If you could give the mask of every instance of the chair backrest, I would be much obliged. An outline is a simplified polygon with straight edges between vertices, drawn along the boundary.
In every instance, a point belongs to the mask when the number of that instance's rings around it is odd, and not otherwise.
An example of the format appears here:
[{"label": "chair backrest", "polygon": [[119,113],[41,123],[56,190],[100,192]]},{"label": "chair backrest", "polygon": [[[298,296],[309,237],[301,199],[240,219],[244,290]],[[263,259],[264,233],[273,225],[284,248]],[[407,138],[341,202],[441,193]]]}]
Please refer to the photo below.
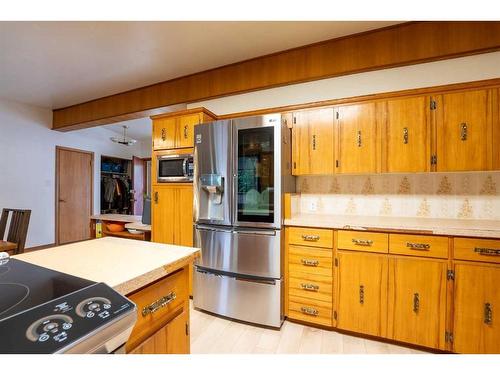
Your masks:
[{"label": "chair backrest", "polygon": [[13,253],[18,254],[24,252],[31,212],[31,210],[13,209],[4,209],[0,218],[0,239],[4,240],[8,221],[10,215],[11,217],[6,240],[17,244],[17,248]]}]

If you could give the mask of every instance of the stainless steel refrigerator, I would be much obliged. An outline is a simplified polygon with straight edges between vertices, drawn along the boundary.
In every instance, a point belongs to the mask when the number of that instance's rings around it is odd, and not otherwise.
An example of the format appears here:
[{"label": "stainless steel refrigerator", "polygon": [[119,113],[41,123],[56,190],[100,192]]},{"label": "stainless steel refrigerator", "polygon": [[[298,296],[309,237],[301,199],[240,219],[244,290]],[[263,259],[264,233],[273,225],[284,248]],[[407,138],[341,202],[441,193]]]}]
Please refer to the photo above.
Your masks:
[{"label": "stainless steel refrigerator", "polygon": [[201,248],[201,256],[195,264],[193,291],[194,307],[231,318],[279,328],[283,319],[282,293],[283,261],[281,250],[282,236],[282,193],[292,191],[295,187],[290,168],[290,130],[282,123],[281,114],[268,115],[212,122],[195,126],[194,177],[195,245]]}]

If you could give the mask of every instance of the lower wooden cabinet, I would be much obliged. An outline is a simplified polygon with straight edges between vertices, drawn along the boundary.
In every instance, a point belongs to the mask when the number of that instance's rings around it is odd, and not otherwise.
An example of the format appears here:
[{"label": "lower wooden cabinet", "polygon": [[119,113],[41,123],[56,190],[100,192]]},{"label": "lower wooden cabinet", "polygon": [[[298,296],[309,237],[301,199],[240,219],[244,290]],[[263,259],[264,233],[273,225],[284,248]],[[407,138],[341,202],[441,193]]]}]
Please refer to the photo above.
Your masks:
[{"label": "lower wooden cabinet", "polygon": [[453,331],[454,351],[460,353],[500,353],[500,265],[491,264],[469,263],[463,263],[455,264],[454,301],[454,327]]},{"label": "lower wooden cabinet", "polygon": [[403,342],[439,349],[445,350],[447,271],[447,261],[399,256],[389,258],[388,336],[388,338]]},{"label": "lower wooden cabinet", "polygon": [[337,328],[377,336],[385,337],[387,324],[387,291],[388,261],[387,256],[383,255],[351,251],[345,251],[339,250],[337,254],[338,261],[337,314]]}]

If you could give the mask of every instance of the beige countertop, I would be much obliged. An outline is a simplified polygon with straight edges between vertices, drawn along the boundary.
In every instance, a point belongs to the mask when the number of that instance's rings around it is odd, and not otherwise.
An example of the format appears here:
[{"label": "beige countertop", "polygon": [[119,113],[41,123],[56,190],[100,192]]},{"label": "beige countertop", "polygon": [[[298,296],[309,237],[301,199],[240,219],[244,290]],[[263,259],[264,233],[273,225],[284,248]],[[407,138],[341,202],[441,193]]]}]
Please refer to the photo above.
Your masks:
[{"label": "beige countertop", "polygon": [[395,217],[379,217],[343,215],[337,216],[306,214],[299,214],[289,219],[285,219],[285,225],[338,229],[402,231],[439,235],[479,237],[488,238],[500,238],[500,221],[488,220],[448,219],[415,218]]},{"label": "beige countertop", "polygon": [[104,282],[122,294],[128,294],[167,275],[193,261],[200,251],[196,248],[186,247],[112,237],[105,237],[97,239],[75,243],[17,255],[14,258],[76,276],[98,282]]}]

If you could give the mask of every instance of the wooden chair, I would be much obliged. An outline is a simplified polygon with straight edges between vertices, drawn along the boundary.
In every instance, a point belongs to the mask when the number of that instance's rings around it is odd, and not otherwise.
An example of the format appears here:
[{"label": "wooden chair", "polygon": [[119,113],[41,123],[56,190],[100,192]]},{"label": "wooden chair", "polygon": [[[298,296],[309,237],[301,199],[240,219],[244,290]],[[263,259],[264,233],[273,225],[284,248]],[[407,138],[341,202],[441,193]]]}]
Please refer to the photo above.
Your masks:
[{"label": "wooden chair", "polygon": [[11,217],[6,240],[13,243],[17,244],[17,246],[13,251],[14,254],[19,254],[24,252],[31,212],[31,210],[13,209],[4,209],[0,218],[0,240],[3,240],[6,232],[9,214]]}]

